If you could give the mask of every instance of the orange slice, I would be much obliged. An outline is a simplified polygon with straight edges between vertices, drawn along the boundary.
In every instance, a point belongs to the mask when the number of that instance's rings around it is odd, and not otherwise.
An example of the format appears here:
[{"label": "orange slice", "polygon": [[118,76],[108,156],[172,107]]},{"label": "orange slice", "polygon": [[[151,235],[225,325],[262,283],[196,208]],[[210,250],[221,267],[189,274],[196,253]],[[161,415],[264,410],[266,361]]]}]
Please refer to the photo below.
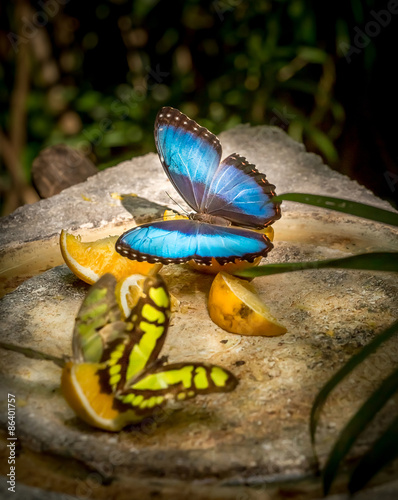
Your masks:
[{"label": "orange slice", "polygon": [[129,259],[116,252],[115,246],[118,236],[111,236],[91,242],[82,242],[80,236],[75,236],[62,230],[60,237],[60,244],[61,252],[66,263],[73,273],[87,283],[92,284],[96,282],[102,275],[109,272],[113,274],[117,280],[132,274],[138,274],[147,275],[150,271],[155,272],[159,271],[163,264],[151,264],[147,262],[140,262]]},{"label": "orange slice", "polygon": [[[116,300],[122,312],[123,319],[129,317],[132,309],[137,303],[142,291],[144,281],[146,277],[140,274],[135,274],[122,279],[116,284],[115,291]],[[179,310],[180,306],[180,301],[169,291],[171,312],[175,312]]]},{"label": "orange slice", "polygon": [[172,210],[165,210],[164,214],[163,215],[163,220],[173,220],[184,219],[188,219],[190,218],[184,215],[181,215],[177,213]]},{"label": "orange slice", "polygon": [[190,267],[202,273],[207,274],[216,274],[220,272],[224,272],[233,273],[239,270],[247,269],[255,266],[259,264],[263,256],[260,256],[251,263],[237,258],[234,262],[227,263],[223,265],[217,262],[213,257],[210,265],[202,265],[192,260],[187,263]]},{"label": "orange slice", "polygon": [[251,335],[274,336],[286,333],[287,329],[276,320],[271,314],[268,308],[261,300],[255,292],[251,284],[243,280],[222,272],[215,277],[210,290],[208,302],[208,308],[211,319],[220,327],[229,332],[244,335]]},{"label": "orange slice", "polygon": [[131,310],[137,303],[142,291],[143,285],[145,280],[145,276],[141,274],[134,274],[121,280],[116,284],[115,291],[116,300],[122,312],[124,319],[130,315]]},{"label": "orange slice", "polygon": [[67,362],[63,369],[61,380],[61,387],[64,396],[69,405],[82,420],[89,424],[98,428],[110,431],[119,431],[128,424],[138,422],[142,419],[132,410],[122,412],[114,407],[114,395],[101,392],[98,370],[103,365],[96,363],[78,363]]}]

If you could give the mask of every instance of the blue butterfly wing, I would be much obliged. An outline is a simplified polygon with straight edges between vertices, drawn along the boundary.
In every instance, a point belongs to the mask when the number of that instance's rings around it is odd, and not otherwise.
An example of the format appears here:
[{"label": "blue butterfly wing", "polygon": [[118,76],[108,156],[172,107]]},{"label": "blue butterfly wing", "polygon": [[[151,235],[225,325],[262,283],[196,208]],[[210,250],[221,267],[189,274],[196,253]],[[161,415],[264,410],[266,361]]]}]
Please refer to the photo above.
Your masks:
[{"label": "blue butterfly wing", "polygon": [[265,255],[274,247],[269,239],[263,234],[243,228],[220,226],[187,219],[180,219],[143,224],[126,232],[120,236],[116,243],[116,250],[122,255],[134,260],[153,262],[161,262],[166,264],[186,262],[193,259],[199,263],[210,264],[212,256],[221,264],[233,261],[237,258],[250,261],[261,255]]},{"label": "blue butterfly wing", "polygon": [[155,142],[162,165],[171,182],[179,193],[196,212],[201,212],[206,191],[212,180],[221,160],[221,144],[216,136],[176,109],[169,107],[163,107],[158,114],[155,123]]},{"label": "blue butterfly wing", "polygon": [[221,162],[221,144],[216,136],[176,109],[165,106],[158,114],[155,124],[155,140],[161,162],[169,178],[179,193],[196,212],[223,217],[236,224],[252,227],[265,227],[280,218],[280,204],[272,201],[275,187],[267,181],[265,176],[257,171],[254,165],[248,163],[246,159],[236,154],[231,155]]},{"label": "blue butterfly wing", "polygon": [[274,195],[275,186],[269,183],[265,175],[258,172],[254,165],[247,162],[245,158],[237,154],[232,154],[222,161],[207,191],[204,211],[212,215],[223,217],[236,224],[252,227],[265,227],[280,218],[280,204],[271,200]]}]

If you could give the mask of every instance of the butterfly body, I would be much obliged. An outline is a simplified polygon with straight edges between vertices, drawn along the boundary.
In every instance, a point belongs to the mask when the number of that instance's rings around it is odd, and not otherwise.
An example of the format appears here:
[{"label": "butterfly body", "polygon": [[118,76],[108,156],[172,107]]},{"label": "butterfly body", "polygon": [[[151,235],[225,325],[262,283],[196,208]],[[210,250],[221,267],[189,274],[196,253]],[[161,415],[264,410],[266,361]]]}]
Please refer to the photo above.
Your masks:
[{"label": "butterfly body", "polygon": [[232,225],[231,221],[228,220],[222,217],[216,216],[210,214],[204,213],[191,213],[188,217],[189,219],[204,223],[218,225],[223,226],[227,226],[227,227]]},{"label": "butterfly body", "polygon": [[[221,144],[216,136],[176,109],[165,107],[159,112],[155,124],[155,141],[161,162],[166,173],[174,187],[196,213],[189,215],[190,223],[184,220],[160,222],[164,225],[163,232],[158,223],[146,224],[126,232],[117,241],[116,250],[123,255],[139,261],[146,260],[150,262],[177,263],[193,260],[206,265],[213,256],[219,263],[233,262],[236,258],[250,261],[257,256],[266,255],[272,248],[271,242],[264,236],[260,245],[255,232],[243,233],[234,230],[262,229],[281,217],[279,203],[272,202],[275,187],[267,181],[266,177],[243,157],[234,153],[221,161]],[[250,237],[254,241],[248,245]]]}]

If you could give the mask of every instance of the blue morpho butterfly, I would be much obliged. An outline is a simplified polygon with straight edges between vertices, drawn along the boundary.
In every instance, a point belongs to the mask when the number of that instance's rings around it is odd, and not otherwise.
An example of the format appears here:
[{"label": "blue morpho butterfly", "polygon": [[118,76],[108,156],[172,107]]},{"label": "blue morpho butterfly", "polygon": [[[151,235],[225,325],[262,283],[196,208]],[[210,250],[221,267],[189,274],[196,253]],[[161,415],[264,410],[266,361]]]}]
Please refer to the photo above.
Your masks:
[{"label": "blue morpho butterfly", "polygon": [[231,224],[257,229],[263,228],[271,224],[281,216],[279,203],[272,202],[275,186],[269,183],[264,175],[258,172],[254,165],[247,162],[245,158],[237,154],[230,155],[220,163],[222,150],[220,142],[216,136],[176,109],[169,107],[163,107],[158,114],[155,123],[155,142],[162,165],[171,182],[179,193],[196,213],[190,214],[189,219],[169,220],[147,223],[129,230],[118,238],[115,249],[121,254],[133,260],[165,263],[180,263],[193,260],[200,264],[210,264],[212,257],[222,264],[240,259],[252,262],[256,257],[267,254],[274,246],[264,234],[240,227],[235,227]]}]

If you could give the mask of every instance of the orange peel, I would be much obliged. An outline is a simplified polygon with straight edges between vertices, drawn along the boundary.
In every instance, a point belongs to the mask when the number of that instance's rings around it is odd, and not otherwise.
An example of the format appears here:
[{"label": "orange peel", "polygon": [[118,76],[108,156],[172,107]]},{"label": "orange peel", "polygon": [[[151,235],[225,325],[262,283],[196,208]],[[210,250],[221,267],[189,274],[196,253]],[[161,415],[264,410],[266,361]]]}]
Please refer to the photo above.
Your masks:
[{"label": "orange peel", "polygon": [[118,236],[111,236],[90,242],[82,242],[80,236],[75,236],[62,229],[60,237],[60,249],[65,262],[74,274],[87,283],[92,284],[96,282],[103,274],[110,273],[114,275],[117,280],[133,274],[138,274],[147,275],[151,272],[158,272],[161,268],[163,264],[151,264],[147,262],[139,262],[123,256],[116,252],[115,246]]}]

